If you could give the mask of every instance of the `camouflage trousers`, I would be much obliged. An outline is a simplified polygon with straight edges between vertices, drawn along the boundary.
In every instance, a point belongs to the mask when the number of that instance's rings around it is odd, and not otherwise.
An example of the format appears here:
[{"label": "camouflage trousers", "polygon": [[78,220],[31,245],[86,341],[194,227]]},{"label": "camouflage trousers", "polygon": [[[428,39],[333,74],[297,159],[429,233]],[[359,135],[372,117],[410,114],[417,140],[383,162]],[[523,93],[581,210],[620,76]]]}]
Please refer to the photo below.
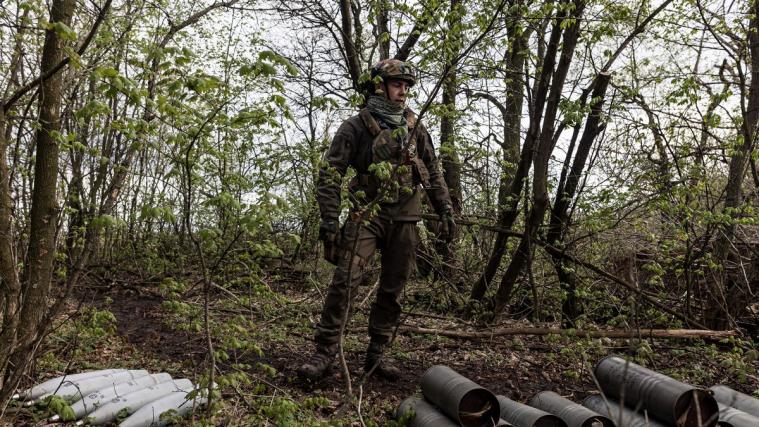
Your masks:
[{"label": "camouflage trousers", "polygon": [[[366,224],[361,225],[349,219],[343,228],[338,263],[326,296],[320,321],[317,326],[315,339],[318,347],[327,352],[335,352],[339,341],[340,327],[349,305],[349,299],[355,299],[358,286],[362,279],[367,262],[378,248],[381,252],[381,271],[376,298],[371,308],[369,319],[369,332],[372,342],[385,345],[390,339],[394,328],[397,324],[401,311],[399,299],[405,284],[415,270],[415,253],[419,240],[416,222],[393,222],[375,217]],[[352,279],[348,280],[349,268]]]}]

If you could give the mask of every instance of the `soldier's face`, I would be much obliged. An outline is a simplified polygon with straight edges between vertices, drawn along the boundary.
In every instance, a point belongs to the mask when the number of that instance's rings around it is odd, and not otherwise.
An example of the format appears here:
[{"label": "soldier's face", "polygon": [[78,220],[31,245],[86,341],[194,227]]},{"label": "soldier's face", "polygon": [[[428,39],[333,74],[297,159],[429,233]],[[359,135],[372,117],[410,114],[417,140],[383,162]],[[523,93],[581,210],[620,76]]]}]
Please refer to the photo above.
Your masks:
[{"label": "soldier's face", "polygon": [[409,85],[405,80],[389,79],[386,84],[387,91],[386,92],[389,100],[400,104],[405,104],[406,98],[409,89]]}]

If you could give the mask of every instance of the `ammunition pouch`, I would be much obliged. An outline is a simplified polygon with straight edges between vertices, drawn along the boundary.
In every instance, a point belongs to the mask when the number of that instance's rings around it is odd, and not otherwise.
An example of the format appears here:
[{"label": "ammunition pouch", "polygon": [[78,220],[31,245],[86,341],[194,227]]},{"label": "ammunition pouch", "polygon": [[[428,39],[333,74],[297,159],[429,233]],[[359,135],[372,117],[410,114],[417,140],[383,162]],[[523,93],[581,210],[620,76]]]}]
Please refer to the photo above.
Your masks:
[{"label": "ammunition pouch", "polygon": [[[428,188],[430,176],[429,172],[423,161],[417,157],[414,157],[410,164],[403,164],[396,166],[394,181],[382,182],[378,177],[371,173],[362,174],[358,174],[353,178],[349,184],[349,190],[354,196],[356,203],[362,204],[376,199],[378,195],[382,197],[381,203],[394,203],[398,201],[401,193],[409,190],[402,190],[406,188],[413,192],[414,189],[419,183]],[[356,193],[360,191],[363,192],[363,197],[357,197]]]},{"label": "ammunition pouch", "polygon": [[392,130],[386,129],[380,131],[375,137],[372,143],[372,148],[373,162],[391,161],[397,154],[399,148],[397,142],[393,139]]},{"label": "ammunition pouch", "polygon": [[381,129],[377,122],[367,109],[362,109],[359,114],[366,127],[374,137],[371,147],[372,163],[387,162],[391,163],[396,170],[394,177],[394,182],[382,182],[378,177],[371,173],[360,173],[348,184],[352,195],[361,190],[364,194],[364,198],[359,197],[355,200],[359,203],[375,200],[379,195],[381,198],[380,203],[396,203],[401,198],[401,194],[409,191],[413,192],[418,183],[429,187],[430,174],[426,166],[417,154],[416,139],[407,141],[416,123],[415,115],[411,114],[407,115],[409,134],[405,135],[404,141],[400,141],[393,134],[393,129]]}]

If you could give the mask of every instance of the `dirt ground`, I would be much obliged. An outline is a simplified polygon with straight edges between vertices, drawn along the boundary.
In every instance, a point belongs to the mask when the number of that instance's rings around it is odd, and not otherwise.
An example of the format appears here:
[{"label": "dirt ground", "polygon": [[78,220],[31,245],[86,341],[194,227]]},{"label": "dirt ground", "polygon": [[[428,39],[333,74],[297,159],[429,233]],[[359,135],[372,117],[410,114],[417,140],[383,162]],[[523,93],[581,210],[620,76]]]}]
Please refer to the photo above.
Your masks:
[{"label": "dirt ground", "polygon": [[[494,392],[524,403],[541,390],[552,390],[577,402],[598,391],[590,371],[597,361],[610,354],[642,358],[649,368],[670,374],[686,382],[707,387],[716,384],[725,384],[749,394],[759,389],[759,362],[749,359],[744,380],[718,356],[733,351],[729,345],[683,341],[646,340],[643,344],[628,340],[580,340],[576,343],[569,339],[526,336],[514,337],[498,337],[488,340],[457,340],[428,336],[400,334],[395,340],[391,353],[403,373],[402,379],[391,382],[376,378],[365,379],[361,392],[366,406],[376,405],[379,424],[392,418],[394,409],[405,397],[420,393],[419,380],[426,369],[437,364],[444,364]],[[204,353],[202,347],[188,344],[201,338],[173,329],[160,306],[161,298],[155,295],[128,292],[119,296],[119,304],[110,308],[118,322],[118,332],[132,345],[160,360],[175,362],[192,360],[195,366],[202,364]],[[286,329],[287,338],[260,343],[263,353],[261,360],[277,369],[271,386],[287,391],[295,400],[316,393],[334,402],[340,402],[345,392],[345,382],[338,363],[334,364],[330,374],[321,382],[311,385],[302,384],[296,378],[295,369],[306,360],[312,348],[310,333]],[[365,316],[357,315],[349,326],[346,360],[357,393],[357,379],[362,375],[363,349],[367,343]],[[435,315],[426,316],[422,314],[404,317],[405,324],[443,329],[459,329],[467,326]],[[341,407],[337,404],[320,409],[326,420]],[[311,297],[314,303],[309,319],[318,319],[319,296]],[[278,328],[279,322],[261,320],[264,328]],[[304,299],[303,294],[289,295],[291,299]]]},{"label": "dirt ground", "polygon": [[[366,324],[368,304],[359,304],[346,336],[346,358],[355,394],[360,397],[365,416],[381,426],[393,418],[395,409],[404,398],[420,393],[419,379],[427,369],[436,364],[446,365],[497,394],[502,394],[516,401],[526,402],[539,391],[552,390],[577,402],[597,391],[591,371],[595,363],[605,356],[612,354],[633,358],[651,368],[692,384],[706,387],[716,384],[724,384],[749,394],[759,390],[759,361],[752,353],[740,354],[732,344],[694,341],[582,339],[553,336],[503,336],[485,340],[455,340],[432,335],[398,334],[389,353],[403,372],[402,378],[392,382],[376,378],[361,380],[364,349],[367,343]],[[346,388],[339,364],[335,363],[329,375],[318,384],[304,384],[296,379],[295,369],[308,358],[312,349],[310,325],[318,319],[321,298],[318,292],[295,281],[270,282],[271,289],[283,297],[270,314],[253,320],[260,330],[255,333],[263,355],[246,361],[266,363],[275,369],[275,374],[266,377],[257,376],[265,386],[261,394],[286,397],[299,404],[311,396],[321,396],[329,402],[315,409],[317,418],[328,423],[353,425],[350,405],[343,405]],[[175,319],[161,306],[165,298],[151,286],[92,287],[77,295],[83,304],[109,310],[115,317],[115,333],[121,343],[116,350],[109,350],[105,363],[102,355],[91,354],[94,364],[118,363],[120,356],[132,355],[129,363],[144,363],[153,369],[193,378],[203,369],[206,353],[202,335],[181,330]],[[462,320],[424,310],[415,304],[407,304],[405,308],[412,313],[403,315],[403,324],[431,328],[458,330],[470,327]],[[245,411],[255,410],[252,405],[236,404],[227,416],[217,417],[219,425],[251,425],[243,420]],[[30,416],[10,413],[11,425],[47,425],[30,421]],[[242,400],[240,390],[223,390],[223,399],[231,401]],[[499,326],[530,326],[524,321],[513,321]],[[368,290],[362,288],[361,301]],[[50,374],[38,372],[41,378]],[[279,425],[274,420],[266,425]]]}]

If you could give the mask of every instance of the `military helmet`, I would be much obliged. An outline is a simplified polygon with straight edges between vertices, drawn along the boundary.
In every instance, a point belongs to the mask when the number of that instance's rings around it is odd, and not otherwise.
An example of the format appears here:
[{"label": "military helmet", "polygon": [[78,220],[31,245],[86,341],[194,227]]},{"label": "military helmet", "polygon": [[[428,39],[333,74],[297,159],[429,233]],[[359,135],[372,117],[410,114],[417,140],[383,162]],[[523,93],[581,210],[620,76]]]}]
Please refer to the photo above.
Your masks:
[{"label": "military helmet", "polygon": [[370,77],[373,82],[377,76],[381,77],[383,81],[387,81],[389,79],[397,79],[405,81],[412,87],[416,82],[416,78],[415,71],[412,66],[398,59],[386,59],[378,62],[370,69]]}]

